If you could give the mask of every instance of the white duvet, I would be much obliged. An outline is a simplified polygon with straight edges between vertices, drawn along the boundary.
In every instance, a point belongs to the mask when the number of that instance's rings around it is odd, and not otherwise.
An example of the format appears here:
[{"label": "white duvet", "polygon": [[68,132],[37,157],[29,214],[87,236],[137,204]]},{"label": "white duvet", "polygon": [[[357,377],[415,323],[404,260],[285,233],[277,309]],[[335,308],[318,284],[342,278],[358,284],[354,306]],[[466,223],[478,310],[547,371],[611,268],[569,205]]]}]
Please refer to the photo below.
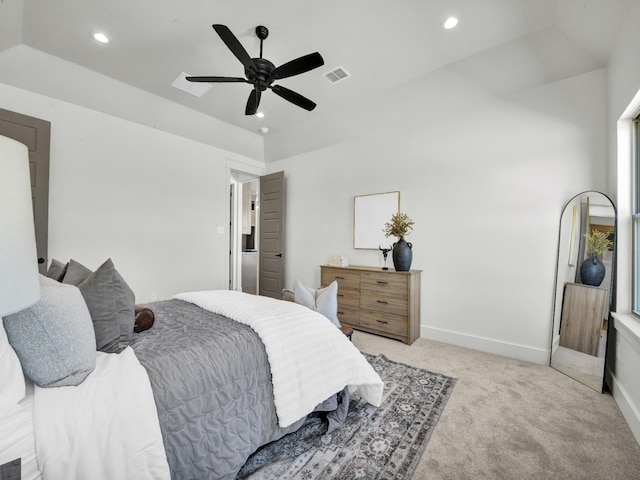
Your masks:
[{"label": "white duvet", "polygon": [[96,368],[83,383],[74,387],[43,388],[35,387],[34,398],[34,420],[37,456],[44,480],[106,480],[121,479],[154,480],[169,479],[170,475],[160,430],[155,403],[146,370],[140,364],[132,349],[128,347],[119,354],[107,354],[97,351]]},{"label": "white duvet", "polygon": [[353,344],[323,315],[295,303],[233,291],[220,290],[178,294],[174,298],[192,303],[202,308],[225,316],[251,327],[260,337],[265,346],[271,370],[275,405],[280,427],[286,427],[313,411],[315,406],[348,385],[351,392],[358,391],[359,395],[374,406],[380,406],[383,390],[383,381]]}]

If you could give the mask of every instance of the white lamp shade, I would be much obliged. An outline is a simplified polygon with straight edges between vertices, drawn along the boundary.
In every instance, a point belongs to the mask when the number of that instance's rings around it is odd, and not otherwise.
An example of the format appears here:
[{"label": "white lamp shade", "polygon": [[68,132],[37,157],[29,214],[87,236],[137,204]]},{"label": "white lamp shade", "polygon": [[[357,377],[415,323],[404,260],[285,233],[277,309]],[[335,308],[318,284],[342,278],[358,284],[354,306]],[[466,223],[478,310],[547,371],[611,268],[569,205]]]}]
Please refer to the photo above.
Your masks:
[{"label": "white lamp shade", "polygon": [[38,301],[40,294],[31,189],[28,152],[26,145],[0,135],[0,316],[5,316],[27,308]]}]

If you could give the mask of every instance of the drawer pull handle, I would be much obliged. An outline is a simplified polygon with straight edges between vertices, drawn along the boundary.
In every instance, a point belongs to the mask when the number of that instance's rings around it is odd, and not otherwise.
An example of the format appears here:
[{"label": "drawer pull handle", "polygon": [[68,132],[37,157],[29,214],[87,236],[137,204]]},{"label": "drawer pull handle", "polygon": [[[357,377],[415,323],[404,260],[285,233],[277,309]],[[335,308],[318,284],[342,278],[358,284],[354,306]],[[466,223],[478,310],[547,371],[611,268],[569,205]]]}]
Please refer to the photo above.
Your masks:
[{"label": "drawer pull handle", "polygon": [[337,314],[343,315],[344,313],[345,312],[339,311],[337,311]]},{"label": "drawer pull handle", "polygon": [[387,285],[388,283],[389,282],[383,281],[379,281],[378,279],[377,283],[383,285]]},{"label": "drawer pull handle", "polygon": [[387,301],[383,301],[377,300],[377,303],[384,304],[385,304],[385,305],[389,303]]},{"label": "drawer pull handle", "polygon": [[345,295],[343,294],[339,294],[338,292],[337,296],[339,297],[343,297]]},{"label": "drawer pull handle", "polygon": [[335,276],[334,278],[337,279],[342,280],[345,278],[341,276]]},{"label": "drawer pull handle", "polygon": [[388,321],[377,319],[376,322],[384,324],[388,324]]}]

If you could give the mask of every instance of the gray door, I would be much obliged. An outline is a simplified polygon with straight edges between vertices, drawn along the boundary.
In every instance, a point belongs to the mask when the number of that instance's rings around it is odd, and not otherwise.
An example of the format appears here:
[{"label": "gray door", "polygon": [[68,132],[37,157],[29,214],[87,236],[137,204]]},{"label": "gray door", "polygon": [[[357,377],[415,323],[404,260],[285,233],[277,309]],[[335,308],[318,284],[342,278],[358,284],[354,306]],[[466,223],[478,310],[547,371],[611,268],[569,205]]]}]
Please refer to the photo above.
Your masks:
[{"label": "gray door", "polygon": [[260,185],[259,189],[260,201],[259,205],[260,213],[259,272],[259,294],[265,296],[276,298],[281,298],[284,284],[284,207],[285,203],[284,180],[284,172],[277,172],[272,174],[260,177]]},{"label": "gray door", "polygon": [[14,139],[26,145],[29,151],[30,170],[37,252],[40,272],[45,274],[47,265],[48,227],[48,197],[49,175],[50,132],[51,126],[50,122],[6,110],[0,108],[0,135]]}]

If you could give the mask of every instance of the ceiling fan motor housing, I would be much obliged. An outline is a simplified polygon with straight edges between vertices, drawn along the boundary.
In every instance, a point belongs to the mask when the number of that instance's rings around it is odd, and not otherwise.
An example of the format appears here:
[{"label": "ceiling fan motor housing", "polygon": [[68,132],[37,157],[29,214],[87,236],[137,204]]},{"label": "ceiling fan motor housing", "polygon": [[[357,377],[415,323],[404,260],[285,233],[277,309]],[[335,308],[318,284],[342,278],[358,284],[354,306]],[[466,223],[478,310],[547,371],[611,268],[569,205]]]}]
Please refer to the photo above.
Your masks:
[{"label": "ceiling fan motor housing", "polygon": [[263,58],[252,58],[253,64],[245,68],[245,74],[249,82],[253,83],[258,90],[264,91],[273,83],[274,79],[270,78],[272,73],[276,68],[273,63]]}]

